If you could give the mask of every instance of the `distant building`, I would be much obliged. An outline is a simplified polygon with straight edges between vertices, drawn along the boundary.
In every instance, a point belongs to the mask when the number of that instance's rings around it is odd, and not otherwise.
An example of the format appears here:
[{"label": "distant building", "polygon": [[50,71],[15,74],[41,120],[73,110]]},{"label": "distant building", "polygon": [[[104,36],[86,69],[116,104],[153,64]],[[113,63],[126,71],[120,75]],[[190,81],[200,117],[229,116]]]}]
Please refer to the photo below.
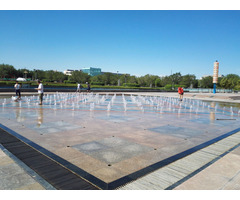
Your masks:
[{"label": "distant building", "polygon": [[100,75],[102,74],[101,69],[102,68],[95,68],[89,67],[91,68],[84,68],[80,70],[85,73],[86,73],[91,76],[95,76]]},{"label": "distant building", "polygon": [[81,72],[86,73],[91,76],[95,76],[100,75],[106,73],[110,73],[112,74],[121,76],[122,75],[130,76],[130,74],[117,73],[107,72],[103,72],[102,73],[101,68],[95,68],[91,67],[89,68],[83,68],[79,70],[74,70],[68,69],[63,72],[66,75],[73,75],[71,74],[75,71],[83,71]]},{"label": "distant building", "polygon": [[76,70],[74,70],[68,69],[63,72],[65,75],[72,75],[72,72]]}]

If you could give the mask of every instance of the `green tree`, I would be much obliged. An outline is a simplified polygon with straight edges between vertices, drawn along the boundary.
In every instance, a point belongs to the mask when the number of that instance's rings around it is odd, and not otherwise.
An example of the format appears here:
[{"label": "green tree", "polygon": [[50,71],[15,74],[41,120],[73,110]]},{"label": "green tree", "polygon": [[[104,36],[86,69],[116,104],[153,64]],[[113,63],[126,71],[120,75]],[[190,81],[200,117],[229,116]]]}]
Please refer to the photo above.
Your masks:
[{"label": "green tree", "polygon": [[171,75],[170,74],[170,78],[171,78],[174,85],[179,84],[180,84],[180,83],[182,80],[182,76],[180,72],[176,73],[175,73]]},{"label": "green tree", "polygon": [[158,77],[155,81],[155,87],[162,87],[163,85],[162,84],[162,80],[159,78]]},{"label": "green tree", "polygon": [[16,78],[17,72],[17,70],[11,65],[5,64],[1,64],[0,67],[0,77],[3,78]]},{"label": "green tree", "polygon": [[47,79],[47,81],[52,82],[54,81],[54,71],[52,70],[48,70],[46,71],[45,72],[45,79]]},{"label": "green tree", "polygon": [[240,79],[239,75],[233,74],[229,74],[225,76],[227,79],[231,79],[238,80]]},{"label": "green tree", "polygon": [[134,76],[129,75],[131,74],[123,74],[120,76],[118,76],[118,78],[120,81],[120,85],[123,85],[125,83],[136,83],[137,81],[136,77]]},{"label": "green tree", "polygon": [[147,74],[147,75],[139,77],[137,80],[139,85],[141,86],[150,87],[155,86],[155,83],[156,79],[159,79],[159,76]]},{"label": "green tree", "polygon": [[137,84],[138,80],[137,82],[137,77],[135,76],[129,76],[128,81],[128,83],[132,83]]},{"label": "green tree", "polygon": [[92,84],[93,82],[96,83],[103,83],[101,79],[100,75],[96,75],[98,76],[92,76],[90,79]]},{"label": "green tree", "polygon": [[15,77],[21,77],[26,78],[30,77],[29,72],[29,70],[25,68],[21,68],[23,69],[18,69],[16,73],[17,76]]},{"label": "green tree", "polygon": [[35,76],[36,80],[41,80],[46,79],[46,72],[43,70],[41,70],[37,69],[36,71],[35,69],[35,74],[36,78]]},{"label": "green tree", "polygon": [[240,79],[239,81],[238,79],[237,84],[235,87],[236,90],[240,90]]},{"label": "green tree", "polygon": [[117,76],[114,76],[114,74],[108,72],[106,73],[105,73],[101,75],[100,75],[102,79],[102,82],[106,85],[116,85],[117,81]]},{"label": "green tree", "polygon": [[6,66],[1,65],[0,68],[0,76],[1,78],[5,78],[7,75],[7,71],[5,67]]},{"label": "green tree", "polygon": [[145,81],[147,85],[147,86],[152,87],[153,87],[153,84],[155,87],[155,83],[156,79],[160,78],[159,77],[155,75],[150,75],[148,74],[144,76]]},{"label": "green tree", "polygon": [[220,85],[222,88],[229,89],[231,84],[229,80],[227,78],[223,78],[220,82]]},{"label": "green tree", "polygon": [[186,86],[184,87],[189,87],[196,88],[198,84],[198,81],[196,80],[196,76],[192,74],[189,74],[182,76],[182,79],[179,84],[182,85]]},{"label": "green tree", "polygon": [[99,75],[91,77],[91,82],[101,83],[105,85],[117,85],[118,76],[115,74],[113,74],[108,72],[100,75]]},{"label": "green tree", "polygon": [[74,81],[78,83],[83,83],[90,82],[90,75],[88,75],[88,74],[81,71],[74,71],[70,77],[69,75],[69,80],[72,81]]},{"label": "green tree", "polygon": [[203,88],[213,88],[213,77],[212,76],[208,76],[203,78],[200,80],[200,87]]},{"label": "green tree", "polygon": [[220,82],[220,86],[223,88],[228,89],[233,89],[237,86],[240,79],[240,77],[238,75],[234,74],[229,74],[227,75],[223,78],[222,79]]},{"label": "green tree", "polygon": [[137,83],[142,87],[143,87],[147,86],[143,76],[137,78]]},{"label": "green tree", "polygon": [[170,76],[166,76],[162,78],[162,85],[164,86],[168,85],[172,85],[173,84],[172,80]]},{"label": "green tree", "polygon": [[221,84],[221,82],[224,77],[218,77],[218,80],[217,87],[221,87],[220,82]]},{"label": "green tree", "polygon": [[68,79],[67,75],[63,75],[65,74],[61,72],[55,72],[54,75],[54,80],[58,82],[62,83],[63,81]]},{"label": "green tree", "polygon": [[234,89],[240,79],[240,77],[238,75],[234,74],[228,74],[226,77],[230,83],[230,89]]}]

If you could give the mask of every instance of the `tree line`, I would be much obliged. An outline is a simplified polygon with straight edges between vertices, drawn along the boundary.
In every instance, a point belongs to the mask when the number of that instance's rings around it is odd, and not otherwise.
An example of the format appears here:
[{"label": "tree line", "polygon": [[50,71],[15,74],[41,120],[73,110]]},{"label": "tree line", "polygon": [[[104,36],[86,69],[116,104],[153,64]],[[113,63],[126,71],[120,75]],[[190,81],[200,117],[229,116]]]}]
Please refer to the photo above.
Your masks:
[{"label": "tree line", "polygon": [[[72,75],[70,76],[65,75],[64,73],[52,70],[38,70],[40,69],[29,70],[25,68],[21,69],[15,69],[14,66],[7,64],[0,64],[0,80],[14,80],[19,77],[23,77],[29,80],[41,80],[44,82],[69,83],[84,83],[88,82],[92,85],[101,85],[120,86],[143,87],[163,87],[167,89],[171,89],[175,87],[181,86],[187,88],[213,88],[213,80],[212,76],[205,77],[201,79],[196,79],[196,75],[192,74],[183,75],[179,72],[175,73],[171,75],[162,77],[156,75],[152,75],[148,74],[144,76],[138,77],[128,74],[122,74],[104,73],[100,75],[95,76],[91,76],[81,71],[73,71]],[[219,78],[217,86],[219,88],[240,90],[240,76],[235,74],[229,74]]]}]

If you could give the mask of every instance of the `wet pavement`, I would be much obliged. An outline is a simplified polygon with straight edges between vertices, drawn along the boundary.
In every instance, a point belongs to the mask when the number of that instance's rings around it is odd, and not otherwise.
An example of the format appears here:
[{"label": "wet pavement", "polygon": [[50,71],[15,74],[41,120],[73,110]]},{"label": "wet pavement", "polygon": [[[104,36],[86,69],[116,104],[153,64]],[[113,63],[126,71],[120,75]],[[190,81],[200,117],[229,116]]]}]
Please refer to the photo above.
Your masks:
[{"label": "wet pavement", "polygon": [[[5,129],[10,129],[13,134],[17,134],[26,139],[25,141],[34,146],[40,151],[43,149],[61,158],[95,177],[99,180],[109,184],[138,171],[146,168],[165,159],[187,150],[212,139],[239,128],[240,111],[239,104],[210,101],[211,96],[203,97],[206,101],[195,99],[197,96],[185,98],[183,101],[179,101],[176,95],[164,94],[106,94],[97,94],[56,93],[44,95],[43,105],[38,105],[38,96],[23,96],[21,101],[15,103],[11,97],[0,99],[0,116],[1,128]],[[231,101],[230,97],[222,95],[225,100]],[[7,185],[0,189],[6,189]]]}]

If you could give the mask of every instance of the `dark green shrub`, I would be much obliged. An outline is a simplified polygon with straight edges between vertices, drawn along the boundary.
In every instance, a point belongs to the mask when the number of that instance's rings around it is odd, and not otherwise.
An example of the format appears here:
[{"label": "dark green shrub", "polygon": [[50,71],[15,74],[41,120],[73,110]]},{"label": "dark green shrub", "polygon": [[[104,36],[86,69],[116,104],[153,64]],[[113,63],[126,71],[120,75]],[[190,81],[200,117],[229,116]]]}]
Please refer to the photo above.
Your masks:
[{"label": "dark green shrub", "polygon": [[43,79],[42,82],[55,82],[49,79]]},{"label": "dark green shrub", "polygon": [[91,85],[99,85],[103,86],[105,84],[102,82],[91,82]]},{"label": "dark green shrub", "polygon": [[140,87],[140,85],[135,83],[123,83],[123,86],[126,87]]},{"label": "dark green shrub", "polygon": [[64,83],[69,84],[75,84],[73,83],[77,84],[76,83],[75,81],[64,80]]}]

